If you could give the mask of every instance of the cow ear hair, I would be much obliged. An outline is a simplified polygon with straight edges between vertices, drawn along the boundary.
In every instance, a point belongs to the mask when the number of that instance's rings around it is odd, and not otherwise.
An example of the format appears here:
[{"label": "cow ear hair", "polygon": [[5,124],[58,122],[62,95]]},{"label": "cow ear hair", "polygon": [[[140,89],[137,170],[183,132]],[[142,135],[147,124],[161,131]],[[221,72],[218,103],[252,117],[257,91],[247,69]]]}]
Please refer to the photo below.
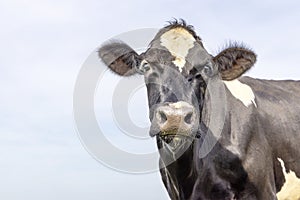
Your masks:
[{"label": "cow ear hair", "polygon": [[123,42],[121,41],[110,41],[109,43],[105,44],[99,48],[98,53],[98,55],[104,63],[106,65],[115,73],[121,76],[130,76],[136,73],[137,68],[140,64],[142,60],[141,56],[136,53],[132,48]]},{"label": "cow ear hair", "polygon": [[257,55],[251,50],[243,45],[237,44],[230,44],[227,48],[222,51],[216,56],[213,58],[214,62],[217,66],[223,80],[229,81],[235,79],[239,77],[247,71],[255,64]]}]

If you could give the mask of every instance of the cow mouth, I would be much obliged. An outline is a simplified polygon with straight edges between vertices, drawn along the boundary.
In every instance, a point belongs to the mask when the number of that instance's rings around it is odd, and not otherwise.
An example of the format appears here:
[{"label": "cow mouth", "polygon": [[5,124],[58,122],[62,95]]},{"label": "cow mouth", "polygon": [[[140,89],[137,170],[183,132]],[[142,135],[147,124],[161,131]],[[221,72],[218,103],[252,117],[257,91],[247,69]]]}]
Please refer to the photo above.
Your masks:
[{"label": "cow mouth", "polygon": [[182,134],[160,134],[159,136],[165,143],[170,144],[172,141],[180,139],[181,140],[186,140],[190,139],[190,136],[189,136]]},{"label": "cow mouth", "polygon": [[186,134],[182,134],[178,133],[174,134],[175,133],[167,133],[169,134],[164,133],[160,133],[158,136],[162,143],[163,148],[167,149],[173,152],[178,151],[178,150],[187,147],[185,146],[192,143],[194,138]]}]

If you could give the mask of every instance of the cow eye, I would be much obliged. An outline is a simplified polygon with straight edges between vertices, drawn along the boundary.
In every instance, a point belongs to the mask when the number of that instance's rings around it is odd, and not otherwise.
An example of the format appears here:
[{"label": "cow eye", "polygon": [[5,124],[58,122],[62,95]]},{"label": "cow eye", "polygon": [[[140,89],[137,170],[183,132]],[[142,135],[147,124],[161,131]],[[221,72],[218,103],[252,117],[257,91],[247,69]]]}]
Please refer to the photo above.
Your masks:
[{"label": "cow eye", "polygon": [[212,63],[208,62],[210,63],[208,63],[203,67],[203,71],[206,75],[210,77],[211,75],[212,77],[213,71]]},{"label": "cow eye", "polygon": [[137,71],[139,74],[143,74],[148,71],[150,70],[150,65],[147,61],[143,60],[139,66],[137,67]]},{"label": "cow eye", "polygon": [[145,70],[145,72],[149,70],[150,70],[150,64],[146,62],[144,64],[143,62],[142,68],[144,72]]}]

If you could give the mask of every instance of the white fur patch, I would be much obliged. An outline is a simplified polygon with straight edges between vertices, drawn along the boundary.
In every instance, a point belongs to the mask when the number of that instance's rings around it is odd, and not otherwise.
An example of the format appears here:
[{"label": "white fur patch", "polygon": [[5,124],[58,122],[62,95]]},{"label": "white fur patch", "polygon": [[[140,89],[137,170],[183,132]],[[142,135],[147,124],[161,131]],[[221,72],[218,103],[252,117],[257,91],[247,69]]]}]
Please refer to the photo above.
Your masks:
[{"label": "white fur patch", "polygon": [[277,192],[277,196],[278,200],[296,200],[300,199],[300,180],[293,171],[290,171],[288,174],[286,171],[285,165],[283,160],[279,158],[278,159],[281,164],[286,181],[278,194]]},{"label": "white fur patch", "polygon": [[188,31],[183,28],[179,27],[180,28],[175,28],[168,31],[163,34],[160,39],[161,45],[167,48],[170,53],[176,58],[173,62],[179,69],[180,72],[182,72],[182,68],[183,68],[186,62],[186,56],[188,55],[188,51],[194,46],[195,38]]},{"label": "white fur patch", "polygon": [[173,103],[168,105],[176,109],[179,109],[186,106],[189,107],[190,107],[190,104],[186,102],[182,101],[178,101],[180,102]]},{"label": "white fur patch", "polygon": [[240,82],[239,80],[235,79],[236,80],[228,81],[223,81],[227,87],[234,97],[241,101],[246,107],[251,106],[249,105],[254,104],[255,107],[257,107],[255,100],[255,96],[252,89],[247,85]]}]

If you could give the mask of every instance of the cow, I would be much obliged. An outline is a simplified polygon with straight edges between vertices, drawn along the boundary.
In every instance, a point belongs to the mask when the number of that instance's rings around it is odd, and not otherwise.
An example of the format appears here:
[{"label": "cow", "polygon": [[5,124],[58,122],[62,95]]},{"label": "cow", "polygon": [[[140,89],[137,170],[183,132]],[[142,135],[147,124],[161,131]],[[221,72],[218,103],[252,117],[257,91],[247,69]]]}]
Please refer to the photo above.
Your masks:
[{"label": "cow", "polygon": [[189,25],[183,20],[175,20],[158,31],[145,52],[139,54],[129,46],[121,41],[109,41],[100,47],[98,53],[100,58],[111,71],[121,76],[131,76],[137,74],[144,76],[147,91],[149,110],[149,118],[151,122],[150,136],[155,137],[160,155],[159,163],[162,180],[171,199],[228,200],[239,199],[257,199],[261,200],[286,199],[300,199],[300,149],[298,145],[300,141],[300,81],[284,80],[280,81],[257,79],[242,75],[254,66],[258,56],[251,49],[242,44],[232,43],[215,56],[208,53],[203,44],[202,40],[196,33],[193,26]]}]

